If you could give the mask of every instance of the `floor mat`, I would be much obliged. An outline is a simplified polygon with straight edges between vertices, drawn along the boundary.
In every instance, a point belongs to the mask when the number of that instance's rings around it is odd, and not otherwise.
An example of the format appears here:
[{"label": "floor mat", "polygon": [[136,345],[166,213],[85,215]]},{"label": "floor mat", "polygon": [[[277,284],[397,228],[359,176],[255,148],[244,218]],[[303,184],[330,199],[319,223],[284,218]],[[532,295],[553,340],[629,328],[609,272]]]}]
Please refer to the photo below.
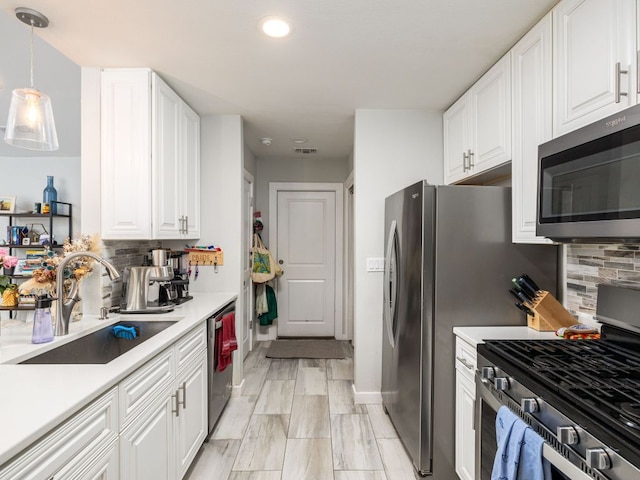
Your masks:
[{"label": "floor mat", "polygon": [[271,358],[303,358],[326,359],[338,359],[347,357],[348,342],[335,340],[320,340],[306,339],[304,340],[278,340],[272,341],[266,353],[266,357]]}]

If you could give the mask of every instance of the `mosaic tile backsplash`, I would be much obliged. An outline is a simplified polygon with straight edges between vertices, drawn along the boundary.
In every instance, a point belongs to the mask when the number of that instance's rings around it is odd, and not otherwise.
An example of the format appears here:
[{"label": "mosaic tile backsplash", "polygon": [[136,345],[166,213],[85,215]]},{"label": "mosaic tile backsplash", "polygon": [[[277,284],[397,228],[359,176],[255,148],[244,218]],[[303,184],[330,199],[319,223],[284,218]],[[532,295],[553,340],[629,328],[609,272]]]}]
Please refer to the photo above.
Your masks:
[{"label": "mosaic tile backsplash", "polygon": [[581,312],[591,315],[595,314],[597,295],[597,285],[601,283],[612,284],[622,284],[640,287],[640,245],[634,244],[569,244],[567,248],[567,309],[574,314]]},{"label": "mosaic tile backsplash", "polygon": [[[105,241],[102,242],[104,246],[103,253],[105,258],[114,265],[120,274],[122,275],[126,266],[138,266],[143,265],[144,258],[150,250],[159,246],[157,241]],[[121,302],[123,289],[122,281],[111,282],[106,272],[102,268],[103,273],[102,280],[103,305],[107,307],[115,306],[119,306]]]}]

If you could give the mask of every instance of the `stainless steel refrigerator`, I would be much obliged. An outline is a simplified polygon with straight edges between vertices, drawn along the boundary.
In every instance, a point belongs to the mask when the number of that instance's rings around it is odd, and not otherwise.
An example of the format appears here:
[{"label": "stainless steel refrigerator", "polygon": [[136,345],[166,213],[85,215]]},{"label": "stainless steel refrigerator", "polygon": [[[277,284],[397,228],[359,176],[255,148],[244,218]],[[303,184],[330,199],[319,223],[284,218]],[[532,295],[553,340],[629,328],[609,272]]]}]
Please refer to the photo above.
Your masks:
[{"label": "stainless steel refrigerator", "polygon": [[455,340],[452,331],[454,326],[526,325],[526,320],[508,293],[512,278],[526,272],[544,289],[555,293],[557,285],[557,247],[550,245],[516,245],[511,243],[511,189],[507,187],[465,186],[432,186],[422,181],[388,197],[385,206],[385,260],[382,383],[383,404],[418,473],[440,480],[455,479],[454,436],[455,394]]}]

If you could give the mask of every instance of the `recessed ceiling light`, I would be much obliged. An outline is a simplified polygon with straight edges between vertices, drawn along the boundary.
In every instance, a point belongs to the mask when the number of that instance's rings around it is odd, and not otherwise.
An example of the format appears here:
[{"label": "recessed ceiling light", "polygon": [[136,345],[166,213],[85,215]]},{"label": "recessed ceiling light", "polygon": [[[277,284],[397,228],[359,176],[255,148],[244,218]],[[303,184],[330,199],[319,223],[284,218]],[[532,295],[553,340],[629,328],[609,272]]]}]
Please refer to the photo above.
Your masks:
[{"label": "recessed ceiling light", "polygon": [[267,35],[274,38],[280,38],[288,36],[291,32],[291,28],[288,22],[282,18],[274,16],[264,17],[260,22],[260,26],[262,31]]},{"label": "recessed ceiling light", "polygon": [[304,137],[301,137],[297,138],[291,139],[291,142],[295,144],[299,144],[300,145],[305,143],[309,140],[308,139]]}]

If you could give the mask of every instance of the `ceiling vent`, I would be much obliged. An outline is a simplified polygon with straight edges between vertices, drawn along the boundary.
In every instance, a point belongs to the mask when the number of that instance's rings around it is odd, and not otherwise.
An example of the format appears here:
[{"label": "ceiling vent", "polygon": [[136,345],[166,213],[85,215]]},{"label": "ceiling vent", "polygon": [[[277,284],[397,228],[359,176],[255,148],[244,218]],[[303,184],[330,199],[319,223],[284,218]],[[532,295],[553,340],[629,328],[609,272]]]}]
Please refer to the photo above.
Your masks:
[{"label": "ceiling vent", "polygon": [[318,149],[316,148],[294,148],[294,152],[299,154],[308,155],[317,153]]}]

